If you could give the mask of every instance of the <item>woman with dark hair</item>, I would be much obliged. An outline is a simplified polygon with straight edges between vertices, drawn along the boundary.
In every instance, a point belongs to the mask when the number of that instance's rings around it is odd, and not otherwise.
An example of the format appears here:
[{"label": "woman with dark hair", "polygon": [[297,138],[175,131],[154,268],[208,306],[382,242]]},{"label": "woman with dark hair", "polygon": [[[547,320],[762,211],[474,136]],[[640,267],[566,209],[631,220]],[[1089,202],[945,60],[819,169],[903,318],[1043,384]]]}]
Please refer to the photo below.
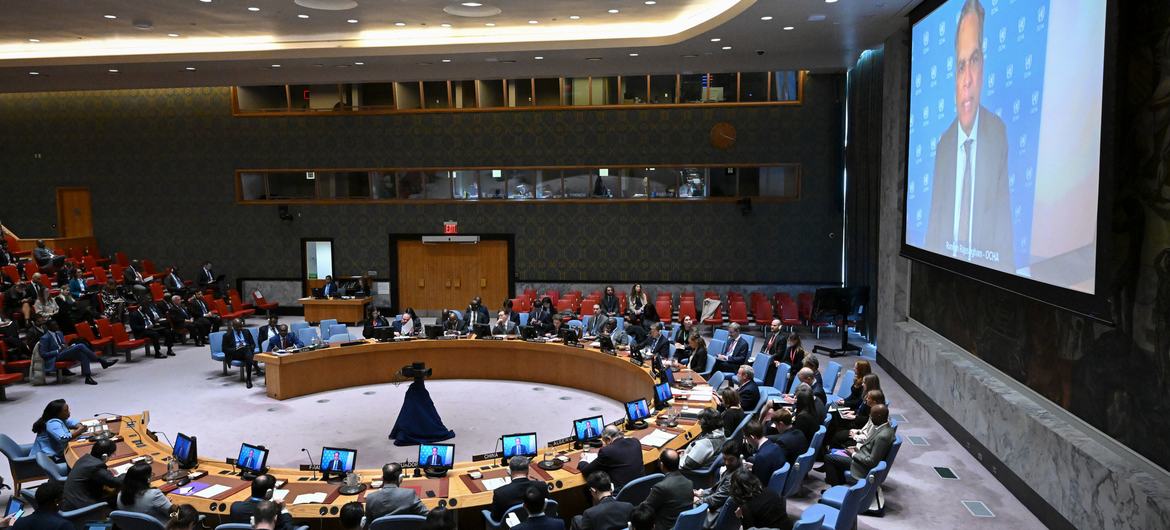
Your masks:
[{"label": "woman with dark hair", "polygon": [[199,515],[196,509],[190,505],[185,504],[183,505],[176,505],[172,511],[170,518],[166,525],[166,530],[195,530],[196,526],[199,521]]},{"label": "woman with dark hair", "polygon": [[797,333],[793,332],[787,338],[786,348],[784,354],[778,358],[774,358],[773,361],[777,367],[779,362],[785,362],[789,364],[789,371],[785,376],[784,385],[778,388],[786,393],[795,379],[797,373],[804,364],[804,360],[808,353],[803,349],[800,337]]},{"label": "woman with dark hair", "polygon": [[645,326],[644,321],[644,316],[648,303],[647,297],[640,284],[634,284],[631,288],[627,308],[627,326],[632,325]]},{"label": "woman with dark hair", "polygon": [[807,387],[803,386],[797,390],[794,397],[795,405],[795,413],[794,426],[803,432],[808,440],[812,440],[813,436],[823,421],[823,418],[818,418],[816,412],[816,401],[811,390]]},{"label": "woman with dark hair", "polygon": [[425,521],[422,526],[422,530],[454,530],[456,526],[453,512],[444,507],[436,507],[428,512]]},{"label": "woman with dark hair", "polygon": [[169,520],[172,507],[170,500],[159,490],[150,486],[152,471],[151,465],[145,462],[138,462],[131,466],[124,476],[121,490],[117,498],[117,506],[119,510],[129,511],[146,514],[155,517],[161,523]]},{"label": "woman with dark hair", "polygon": [[719,399],[722,404],[722,414],[723,430],[726,436],[730,436],[742,421],[746,414],[741,405],[739,393],[729,386],[719,391]]},{"label": "woman with dark hair", "polygon": [[864,393],[863,384],[864,378],[872,374],[871,366],[868,360],[860,359],[855,362],[854,370],[855,376],[848,395],[842,399],[839,399],[836,403],[838,406],[851,409],[855,409],[862,404]]},{"label": "woman with dark hair", "polygon": [[720,458],[720,450],[724,443],[725,437],[721,415],[713,409],[707,408],[700,412],[698,420],[701,430],[700,436],[692,442],[685,451],[682,461],[681,468],[685,470],[699,470],[706,469],[716,458]]},{"label": "woman with dark hair", "polygon": [[620,309],[620,302],[615,293],[613,286],[606,286],[603,296],[600,303],[601,311],[608,317],[612,318],[618,316]]},{"label": "woman with dark hair", "polygon": [[730,484],[730,497],[738,507],[735,512],[741,523],[743,528],[790,528],[791,524],[788,520],[785,499],[770,489],[765,488],[752,471],[742,467],[735,471]]},{"label": "woman with dark hair", "polygon": [[687,343],[689,352],[688,364],[694,372],[704,372],[707,366],[708,356],[706,342],[697,330],[689,336]]},{"label": "woman with dark hair", "polygon": [[80,436],[87,429],[77,421],[70,418],[70,407],[63,398],[51,401],[47,404],[41,416],[32,426],[32,430],[36,435],[33,451],[49,455],[56,462],[64,462],[63,453],[69,442]]}]

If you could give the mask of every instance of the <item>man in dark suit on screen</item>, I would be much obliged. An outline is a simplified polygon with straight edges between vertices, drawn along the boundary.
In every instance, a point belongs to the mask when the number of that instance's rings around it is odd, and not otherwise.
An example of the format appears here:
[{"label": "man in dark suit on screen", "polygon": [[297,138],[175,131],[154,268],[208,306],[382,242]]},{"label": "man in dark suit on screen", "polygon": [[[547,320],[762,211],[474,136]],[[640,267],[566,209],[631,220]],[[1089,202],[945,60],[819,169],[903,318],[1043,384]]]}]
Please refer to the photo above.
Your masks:
[{"label": "man in dark suit on screen", "polygon": [[424,460],[422,464],[426,466],[437,467],[442,466],[443,462],[443,457],[439,453],[439,447],[432,447],[431,452]]},{"label": "man in dark suit on screen", "polygon": [[981,104],[984,56],[982,46],[985,12],[979,0],[967,0],[962,7],[955,40],[955,98],[957,117],[937,142],[930,215],[925,245],[928,250],[1010,273],[1015,273],[1010,195],[1008,184],[1007,159],[1008,149],[1004,122]]}]

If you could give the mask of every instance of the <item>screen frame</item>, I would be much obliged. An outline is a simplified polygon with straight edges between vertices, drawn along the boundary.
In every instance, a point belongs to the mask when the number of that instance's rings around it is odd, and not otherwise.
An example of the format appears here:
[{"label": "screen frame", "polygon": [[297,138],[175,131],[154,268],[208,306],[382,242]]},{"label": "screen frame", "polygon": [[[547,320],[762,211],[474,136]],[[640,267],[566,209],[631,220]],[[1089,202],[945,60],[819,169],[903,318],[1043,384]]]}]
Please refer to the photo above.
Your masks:
[{"label": "screen frame", "polygon": [[[641,398],[629,401],[625,403],[625,410],[627,419],[631,421],[638,421],[643,420],[651,416],[650,408],[649,404],[645,398]],[[647,413],[645,416],[638,418],[633,418],[630,413],[630,404],[639,403],[640,402],[643,404]],[[656,393],[654,397],[657,397]]]},{"label": "screen frame", "polygon": [[[1046,304],[1110,325],[1116,323],[1113,305],[1109,295],[1108,262],[1104,256],[1113,249],[1111,213],[1114,191],[1114,153],[1117,46],[1117,1],[1103,0],[1106,5],[1106,14],[1103,57],[1102,88],[1101,143],[1100,147],[1094,293],[1090,294],[987,268],[910,245],[907,241],[907,193],[910,137],[908,118],[911,107],[912,90],[907,87],[903,109],[897,119],[902,130],[903,142],[898,154],[901,165],[901,187],[898,198],[900,206],[900,256],[935,268],[940,269]],[[926,0],[908,14],[911,35],[915,25],[949,1],[962,0]],[[904,86],[912,87],[913,65],[913,42],[908,38]]]},{"label": "screen frame", "polygon": [[[258,472],[262,472],[267,469],[267,459],[269,455],[269,449],[260,446],[242,442],[240,449],[237,455],[236,467],[249,471]],[[261,453],[262,455],[258,468],[246,468],[239,465],[240,458],[245,448],[250,448]]]},{"label": "screen frame", "polygon": [[605,427],[605,424],[603,414],[589,417],[580,418],[573,421],[573,436],[575,441],[582,442],[586,442],[598,439],[602,436],[600,430],[594,438],[581,438],[578,433],[579,433],[577,426],[580,423],[593,420],[599,420],[603,431]]},{"label": "screen frame", "polygon": [[344,474],[353,473],[356,469],[357,449],[334,447],[322,447],[321,457],[319,460],[319,467],[323,471],[325,451],[345,452],[349,452],[353,455],[351,463],[352,467],[347,470],[343,470],[339,472],[327,471],[330,473],[340,473]]},{"label": "screen frame", "polygon": [[[663,382],[655,385],[654,389],[655,391],[655,399],[661,404],[667,404],[674,399],[673,392],[669,383]],[[659,393],[659,388],[665,388],[670,397],[664,400],[660,398]]]},{"label": "screen frame", "polygon": [[[538,447],[538,438],[536,432],[529,432],[525,433],[520,433],[506,434],[501,436],[501,454],[505,458],[509,458],[513,456],[518,456],[533,457],[539,454]],[[520,455],[507,455],[507,448],[504,440],[515,437],[527,437],[531,436],[532,442],[531,453]]]},{"label": "screen frame", "polygon": [[439,467],[449,468],[453,466],[454,462],[454,454],[455,444],[431,443],[426,443],[422,444],[419,444],[418,465],[422,465],[423,454],[422,453],[424,447],[445,447],[450,449],[449,453],[450,462],[448,462],[444,465]]},{"label": "screen frame", "polygon": [[172,457],[181,465],[188,465],[196,463],[198,458],[197,445],[197,437],[187,435],[181,432],[176,432],[176,442],[180,440],[186,440],[188,443],[187,457],[183,458],[179,458],[175,451],[178,446],[177,443],[172,449]]}]

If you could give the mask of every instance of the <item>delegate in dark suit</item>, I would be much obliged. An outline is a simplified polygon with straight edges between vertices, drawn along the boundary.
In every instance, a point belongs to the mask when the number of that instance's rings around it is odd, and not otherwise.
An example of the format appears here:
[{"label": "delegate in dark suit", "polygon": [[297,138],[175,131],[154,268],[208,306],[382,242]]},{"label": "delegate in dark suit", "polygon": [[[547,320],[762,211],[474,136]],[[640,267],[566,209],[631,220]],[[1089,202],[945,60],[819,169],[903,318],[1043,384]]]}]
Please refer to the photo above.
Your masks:
[{"label": "delegate in dark suit", "polygon": [[511,320],[505,320],[502,324],[497,320],[491,330],[492,335],[512,335],[517,333],[517,324]]},{"label": "delegate in dark suit", "polygon": [[781,433],[768,436],[769,440],[780,448],[785,456],[785,460],[790,464],[795,462],[796,457],[803,453],[807,450],[810,442],[799,428],[792,427]]},{"label": "delegate in dark suit", "polygon": [[578,466],[582,476],[586,477],[590,474],[597,471],[604,471],[609,475],[616,491],[629,482],[643,475],[644,466],[640,441],[633,438],[622,437],[614,440],[600,449],[595,460]]},{"label": "delegate in dark suit", "polygon": [[656,359],[664,359],[669,357],[669,351],[670,341],[664,336],[660,334],[658,338],[648,335],[644,343],[643,342],[638,348],[650,354],[654,355]]},{"label": "delegate in dark suit", "polygon": [[553,517],[542,514],[536,516],[530,517],[523,523],[516,526],[514,530],[565,530],[564,521],[558,517]]},{"label": "delegate in dark suit", "polygon": [[667,474],[663,479],[653,486],[647,498],[643,503],[653,509],[655,513],[655,530],[671,530],[675,523],[680,513],[693,507],[693,486],[691,481],[680,472],[675,471]]},{"label": "delegate in dark suit", "polygon": [[90,454],[84,454],[73,466],[64,485],[64,494],[60,506],[62,510],[69,511],[92,505],[97,503],[111,501],[114,497],[113,493],[106,493],[102,488],[110,488],[115,491],[121,487],[121,480],[115,477],[109,470],[104,460]]},{"label": "delegate in dark suit", "polygon": [[629,515],[635,506],[627,502],[618,501],[611,496],[605,496],[595,505],[586,510],[580,515],[573,518],[571,526],[572,530],[617,530],[626,528],[629,520]]},{"label": "delegate in dark suit", "polygon": [[388,485],[366,496],[366,511],[367,525],[380,517],[388,515],[425,515],[428,511],[413,489],[397,487],[393,485]]},{"label": "delegate in dark suit", "polygon": [[[238,501],[233,503],[230,507],[230,521],[234,523],[252,524],[251,520],[255,512],[256,506],[262,499],[252,498],[245,501]],[[283,510],[277,518],[275,530],[293,530],[293,525],[291,515]]]},{"label": "delegate in dark suit", "polygon": [[760,445],[757,451],[751,460],[752,464],[752,471],[762,483],[766,486],[770,480],[772,473],[781,468],[786,462],[786,456],[784,450],[778,445],[769,440]]},{"label": "delegate in dark suit", "polygon": [[757,384],[754,380],[750,380],[740,385],[737,391],[740,397],[741,405],[742,409],[746,411],[754,411],[761,398],[759,389]]},{"label": "delegate in dark suit", "polygon": [[491,511],[493,519],[500,520],[506,511],[513,506],[523,503],[525,493],[530,486],[536,486],[543,489],[547,489],[547,484],[542,481],[535,481],[523,476],[523,478],[514,478],[511,483],[494,490]]},{"label": "delegate in dark suit", "polygon": [[713,352],[717,355],[727,355],[727,360],[717,360],[715,364],[715,370],[735,373],[739,367],[747,362],[749,351],[748,343],[741,336],[737,336],[734,340],[729,337],[722,352]]},{"label": "delegate in dark suit", "polygon": [[[970,210],[970,247],[978,251],[992,251],[998,254],[998,261],[973,255],[970,261],[977,264],[999,270],[1014,273],[1013,235],[1007,165],[1008,148],[1004,123],[997,115],[980,105],[975,123],[973,180],[974,184],[973,204]],[[959,122],[957,118],[941,136],[937,144],[932,186],[931,206],[925,243],[926,249],[960,259],[967,257],[948,249],[948,243],[955,242],[956,220],[956,186],[961,175],[955,175],[962,162],[959,141]],[[967,242],[967,234],[959,234],[958,242]]]}]

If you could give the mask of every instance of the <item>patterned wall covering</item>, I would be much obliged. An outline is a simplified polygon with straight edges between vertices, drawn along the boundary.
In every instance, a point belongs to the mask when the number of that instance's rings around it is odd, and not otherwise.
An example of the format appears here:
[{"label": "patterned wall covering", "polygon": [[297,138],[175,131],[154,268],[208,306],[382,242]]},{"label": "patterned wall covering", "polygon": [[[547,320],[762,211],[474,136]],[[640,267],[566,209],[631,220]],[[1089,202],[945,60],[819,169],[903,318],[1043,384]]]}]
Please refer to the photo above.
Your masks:
[{"label": "patterned wall covering", "polygon": [[1113,306],[1116,327],[1103,326],[1055,308],[916,263],[912,268],[910,315],[1166,469],[1170,467],[1170,404],[1165,397],[1170,377],[1170,200],[1170,180],[1170,46],[1170,3],[1123,3],[1119,45],[1118,122],[1114,201],[1111,206],[1113,249],[1105,254],[1109,262],[1102,274]]},{"label": "patterned wall covering", "polygon": [[[299,241],[302,237],[334,237],[335,271],[341,274],[377,269],[379,277],[389,277],[388,234],[438,232],[444,219],[457,219],[462,233],[516,233],[516,275],[519,280],[548,280],[815,283],[839,281],[840,271],[840,230],[841,75],[812,75],[807,81],[804,105],[784,107],[538,111],[328,117],[232,118],[229,88],[205,88],[14,94],[0,95],[0,189],[16,191],[20,200],[0,200],[0,220],[24,238],[55,233],[55,186],[89,186],[92,191],[96,234],[102,246],[193,270],[202,258],[212,259],[230,277],[297,278],[301,271]],[[279,221],[275,206],[236,205],[232,172],[238,168],[364,167],[727,162],[803,164],[803,199],[792,203],[754,203],[752,214],[743,217],[735,204],[493,204],[292,206],[296,221]],[[730,151],[709,147],[708,129],[723,120],[738,128],[738,142]]]}]

